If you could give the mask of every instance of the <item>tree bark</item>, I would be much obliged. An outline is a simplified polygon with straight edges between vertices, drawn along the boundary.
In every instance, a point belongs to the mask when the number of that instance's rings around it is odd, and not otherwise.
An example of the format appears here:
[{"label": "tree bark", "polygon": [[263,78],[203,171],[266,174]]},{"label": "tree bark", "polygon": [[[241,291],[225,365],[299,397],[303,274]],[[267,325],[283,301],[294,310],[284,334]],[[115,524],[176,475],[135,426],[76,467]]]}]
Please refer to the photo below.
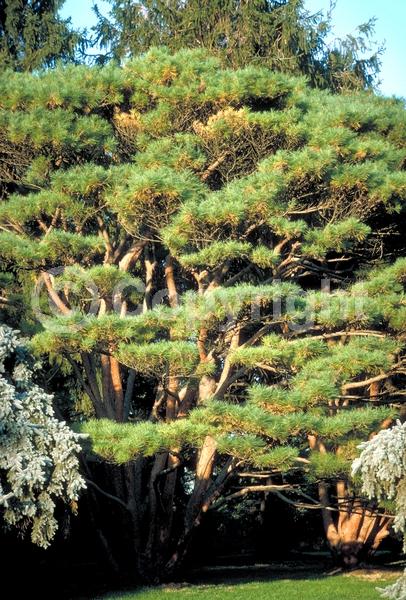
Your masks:
[{"label": "tree bark", "polygon": [[391,518],[375,514],[371,506],[366,506],[359,500],[350,496],[348,492],[348,487],[345,481],[339,481],[336,485],[338,504],[338,514],[331,510],[331,503],[327,483],[319,483],[319,498],[322,505],[322,516],[326,537],[336,562],[345,569],[352,569],[358,567],[360,563],[369,560],[383,540],[389,533]]},{"label": "tree bark", "polygon": [[113,357],[109,357],[110,363],[110,375],[112,386],[114,398],[114,406],[115,420],[122,422],[124,421],[124,398],[122,382],[119,362]]}]

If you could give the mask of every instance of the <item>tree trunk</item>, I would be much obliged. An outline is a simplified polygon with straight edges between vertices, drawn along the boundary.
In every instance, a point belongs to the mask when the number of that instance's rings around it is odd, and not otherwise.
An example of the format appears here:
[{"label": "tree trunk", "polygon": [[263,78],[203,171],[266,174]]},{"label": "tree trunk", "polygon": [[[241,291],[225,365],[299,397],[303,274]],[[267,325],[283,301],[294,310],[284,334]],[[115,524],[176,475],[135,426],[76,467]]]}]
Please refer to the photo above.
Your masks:
[{"label": "tree trunk", "polygon": [[377,515],[371,506],[367,506],[358,499],[349,495],[347,484],[343,481],[339,481],[336,485],[338,512],[332,504],[327,484],[323,482],[319,484],[319,497],[322,508],[323,521],[326,537],[336,562],[345,569],[352,569],[358,567],[360,563],[368,561],[378,548],[384,538],[388,535],[391,522],[390,517]]}]

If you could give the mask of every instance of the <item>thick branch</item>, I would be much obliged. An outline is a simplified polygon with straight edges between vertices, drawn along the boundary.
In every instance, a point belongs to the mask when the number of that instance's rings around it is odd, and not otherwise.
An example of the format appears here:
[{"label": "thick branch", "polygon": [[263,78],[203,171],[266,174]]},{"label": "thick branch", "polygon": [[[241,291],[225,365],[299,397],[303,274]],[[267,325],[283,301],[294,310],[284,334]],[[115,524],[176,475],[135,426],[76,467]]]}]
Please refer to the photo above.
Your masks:
[{"label": "thick branch", "polygon": [[143,241],[142,242],[138,242],[132,246],[128,252],[123,256],[119,262],[119,269],[123,271],[128,271],[134,262],[136,262],[140,256],[144,247],[147,242]]},{"label": "thick branch", "polygon": [[342,393],[345,395],[347,391],[367,386],[380,381],[384,380],[388,378],[396,372],[396,367],[400,367],[402,363],[397,363],[391,371],[386,373],[375,376],[361,381],[353,382],[346,384],[342,386]]},{"label": "thick branch", "polygon": [[112,262],[113,258],[113,248],[110,239],[109,235],[106,228],[103,220],[101,216],[97,216],[97,221],[99,228],[99,235],[103,240],[105,245],[106,251],[104,262],[108,263]]},{"label": "thick branch", "polygon": [[66,304],[62,301],[60,297],[53,287],[50,275],[46,272],[42,272],[41,276],[44,282],[49,295],[52,301],[62,314],[66,315],[70,315],[71,311]]},{"label": "thick branch", "polygon": [[234,499],[242,497],[250,493],[263,492],[276,492],[282,490],[294,490],[295,488],[289,484],[285,484],[277,485],[271,484],[269,485],[258,485],[248,486],[243,488],[238,491],[228,495],[223,498],[218,502],[212,505],[212,508],[217,508],[224,503]]}]

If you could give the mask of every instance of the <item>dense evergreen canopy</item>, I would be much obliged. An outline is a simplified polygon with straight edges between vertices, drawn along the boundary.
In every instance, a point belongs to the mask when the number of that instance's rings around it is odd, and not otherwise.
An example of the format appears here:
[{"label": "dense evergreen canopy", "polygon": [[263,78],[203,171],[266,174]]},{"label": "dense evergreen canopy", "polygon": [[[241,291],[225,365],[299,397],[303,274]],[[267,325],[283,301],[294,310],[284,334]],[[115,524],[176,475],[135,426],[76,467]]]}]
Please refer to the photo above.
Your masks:
[{"label": "dense evergreen canopy", "polygon": [[[353,484],[348,488],[349,471],[359,443],[393,418],[404,371],[404,286],[406,267],[399,225],[406,195],[405,150],[406,117],[403,104],[365,93],[339,96],[309,89],[304,80],[256,66],[228,70],[202,50],[169,51],[156,48],[122,67],[67,67],[36,75],[15,74],[0,78],[2,145],[0,168],[4,200],[0,207],[1,264],[7,280],[2,296],[3,309],[26,330],[38,329],[32,347],[52,361],[63,359],[83,394],[80,420],[91,414],[83,429],[92,435],[94,452],[107,460],[105,485],[125,506],[122,517],[135,547],[140,573],[153,579],[172,572],[182,558],[193,530],[210,506],[252,492],[274,491],[297,502],[306,480],[317,485],[329,543],[350,564],[377,546],[386,533],[390,521],[358,498]],[[330,509],[330,484],[334,482],[339,500],[339,519]],[[238,491],[234,489],[248,473],[253,481]],[[124,465],[120,470],[107,464],[112,461]],[[266,475],[266,485],[254,483]]]},{"label": "dense evergreen canopy", "polygon": [[204,48],[221,57],[226,64],[236,67],[242,67],[252,63],[296,75],[306,75],[314,86],[340,90],[368,88],[375,84],[379,72],[381,48],[371,41],[374,31],[374,19],[359,26],[355,33],[328,43],[333,11],[313,13],[307,10],[303,0],[214,0],[207,2],[196,0],[109,0],[112,8],[107,15],[96,7],[97,25],[93,28],[100,53],[96,59],[103,62],[111,58],[121,60],[148,50],[151,46],[164,45],[174,50],[185,48]]},{"label": "dense evergreen canopy", "polygon": [[0,69],[8,68],[19,71],[31,71],[43,67],[54,66],[57,60],[72,60],[75,54],[75,50],[80,39],[79,34],[73,31],[69,20],[61,19],[58,13],[65,0],[3,0],[0,7]]}]

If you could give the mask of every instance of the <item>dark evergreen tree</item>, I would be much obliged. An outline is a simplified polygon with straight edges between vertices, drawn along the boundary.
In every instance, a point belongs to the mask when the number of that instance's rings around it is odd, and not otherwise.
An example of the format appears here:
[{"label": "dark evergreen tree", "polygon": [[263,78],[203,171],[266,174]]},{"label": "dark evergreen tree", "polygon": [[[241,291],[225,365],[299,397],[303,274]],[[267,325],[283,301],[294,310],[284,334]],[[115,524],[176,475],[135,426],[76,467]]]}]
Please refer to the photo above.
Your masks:
[{"label": "dark evergreen tree", "polygon": [[0,4],[0,69],[8,68],[19,71],[32,71],[41,67],[54,66],[57,60],[73,60],[80,37],[78,33],[72,30],[70,20],[63,20],[58,13],[65,0],[3,0]]},{"label": "dark evergreen tree", "polygon": [[105,53],[98,57],[102,62],[110,58],[118,60],[137,55],[155,45],[164,45],[176,50],[186,47],[206,48],[222,57],[228,65],[239,67],[254,63],[276,70],[298,75],[306,75],[313,85],[338,90],[369,88],[376,82],[380,64],[379,56],[381,51],[371,40],[374,29],[373,19],[357,28],[357,33],[337,40],[332,45],[326,44],[332,23],[331,11],[325,16],[320,12],[313,14],[306,9],[303,0],[217,0],[206,2],[199,0],[109,0],[112,6],[109,16],[104,15],[96,8],[98,23],[95,29],[97,43]]},{"label": "dark evergreen tree", "polygon": [[[303,80],[256,66],[228,70],[202,50],[167,51],[155,49],[121,67],[65,67],[36,76],[18,73],[0,78],[1,127],[11,153],[23,143],[28,158],[15,175],[15,190],[0,206],[1,267],[14,279],[4,277],[1,301],[5,312],[20,297],[20,328],[38,329],[32,347],[73,374],[87,404],[79,413],[92,437],[94,451],[106,461],[87,477],[99,476],[100,502],[115,502],[117,523],[126,524],[119,541],[131,540],[125,552],[136,551],[138,570],[149,580],[168,576],[181,563],[194,530],[210,507],[253,493],[275,492],[292,503],[303,502],[301,480],[316,486],[329,542],[339,560],[350,565],[375,549],[388,530],[389,518],[361,498],[349,472],[359,443],[395,417],[404,375],[404,239],[398,235],[406,197],[405,150],[406,115],[403,103],[365,93],[338,95],[308,88]],[[326,289],[321,280],[331,281],[331,294]]]}]

